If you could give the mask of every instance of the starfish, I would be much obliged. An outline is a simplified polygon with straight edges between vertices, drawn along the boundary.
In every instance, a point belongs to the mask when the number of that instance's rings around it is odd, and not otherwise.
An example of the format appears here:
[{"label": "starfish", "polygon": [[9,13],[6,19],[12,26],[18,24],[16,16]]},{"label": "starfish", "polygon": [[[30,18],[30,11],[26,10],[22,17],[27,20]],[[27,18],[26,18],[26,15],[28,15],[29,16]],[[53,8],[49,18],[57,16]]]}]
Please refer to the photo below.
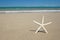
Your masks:
[{"label": "starfish", "polygon": [[47,34],[48,32],[45,28],[44,26],[52,23],[53,22],[45,23],[44,25],[44,15],[42,18],[42,23],[36,22],[38,21],[33,20],[33,22],[41,26],[38,27],[38,28],[35,33],[37,33],[42,27]]}]

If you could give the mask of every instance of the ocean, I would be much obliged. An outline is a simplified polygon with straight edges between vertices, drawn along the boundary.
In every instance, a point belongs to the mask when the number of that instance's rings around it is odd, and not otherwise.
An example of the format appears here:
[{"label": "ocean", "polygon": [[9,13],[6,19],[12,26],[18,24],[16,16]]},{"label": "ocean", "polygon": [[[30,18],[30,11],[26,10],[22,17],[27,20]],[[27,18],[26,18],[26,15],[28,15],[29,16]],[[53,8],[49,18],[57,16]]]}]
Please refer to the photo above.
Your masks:
[{"label": "ocean", "polygon": [[3,12],[7,13],[14,12],[60,12],[60,7],[0,7],[0,13]]},{"label": "ocean", "polygon": [[12,11],[17,10],[60,10],[60,7],[0,7],[0,11],[11,11],[14,10]]}]

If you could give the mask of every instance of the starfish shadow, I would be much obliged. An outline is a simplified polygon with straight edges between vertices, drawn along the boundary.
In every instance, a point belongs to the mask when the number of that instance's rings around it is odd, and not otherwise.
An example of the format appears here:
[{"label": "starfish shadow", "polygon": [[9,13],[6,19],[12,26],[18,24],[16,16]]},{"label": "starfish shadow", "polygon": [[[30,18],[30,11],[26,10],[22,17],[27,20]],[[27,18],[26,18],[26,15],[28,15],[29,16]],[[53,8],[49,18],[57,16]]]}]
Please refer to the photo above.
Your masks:
[{"label": "starfish shadow", "polygon": [[47,33],[45,31],[41,31],[40,30],[37,32]]},{"label": "starfish shadow", "polygon": [[[44,30],[42,31],[39,30],[38,32],[46,33]],[[34,32],[37,30],[28,30]]]}]

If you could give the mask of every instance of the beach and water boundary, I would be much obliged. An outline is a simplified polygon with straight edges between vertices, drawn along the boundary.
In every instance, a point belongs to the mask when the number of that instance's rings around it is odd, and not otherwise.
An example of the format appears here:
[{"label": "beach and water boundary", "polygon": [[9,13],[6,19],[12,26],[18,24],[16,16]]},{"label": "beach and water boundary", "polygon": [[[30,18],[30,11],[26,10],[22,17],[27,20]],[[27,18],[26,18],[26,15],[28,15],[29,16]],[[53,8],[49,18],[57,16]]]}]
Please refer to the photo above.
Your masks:
[{"label": "beach and water boundary", "polygon": [[14,13],[21,12],[60,12],[60,10],[21,10],[19,11],[0,11],[0,12],[11,13],[11,12],[13,13],[16,12]]},{"label": "beach and water boundary", "polygon": [[10,13],[11,12],[60,12],[60,7],[0,7],[0,12]]},{"label": "beach and water boundary", "polygon": [[[1,11],[0,12],[0,40],[60,40],[60,10],[3,10]],[[46,17],[45,18],[45,22],[44,23],[50,22],[51,20],[52,24],[45,26],[43,26],[47,29],[48,33],[49,34],[47,34],[43,32],[37,32],[39,33],[35,34],[36,29],[40,26],[36,24],[32,21],[34,20],[39,21],[37,22],[41,23],[42,16]],[[5,13],[6,13],[6,14],[5,15]]]}]

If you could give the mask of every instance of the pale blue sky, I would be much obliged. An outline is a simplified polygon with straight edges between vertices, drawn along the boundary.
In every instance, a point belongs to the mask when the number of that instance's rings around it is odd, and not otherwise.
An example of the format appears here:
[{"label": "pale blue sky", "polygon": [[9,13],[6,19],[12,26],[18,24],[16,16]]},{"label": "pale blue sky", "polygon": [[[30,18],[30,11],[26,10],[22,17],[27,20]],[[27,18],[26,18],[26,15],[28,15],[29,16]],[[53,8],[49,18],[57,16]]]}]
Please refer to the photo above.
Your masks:
[{"label": "pale blue sky", "polygon": [[17,5],[17,7],[21,6],[19,7],[23,6],[24,8],[24,6],[28,7],[37,6],[51,6],[55,7],[53,6],[60,7],[60,0],[0,0],[0,7],[16,7]]}]

